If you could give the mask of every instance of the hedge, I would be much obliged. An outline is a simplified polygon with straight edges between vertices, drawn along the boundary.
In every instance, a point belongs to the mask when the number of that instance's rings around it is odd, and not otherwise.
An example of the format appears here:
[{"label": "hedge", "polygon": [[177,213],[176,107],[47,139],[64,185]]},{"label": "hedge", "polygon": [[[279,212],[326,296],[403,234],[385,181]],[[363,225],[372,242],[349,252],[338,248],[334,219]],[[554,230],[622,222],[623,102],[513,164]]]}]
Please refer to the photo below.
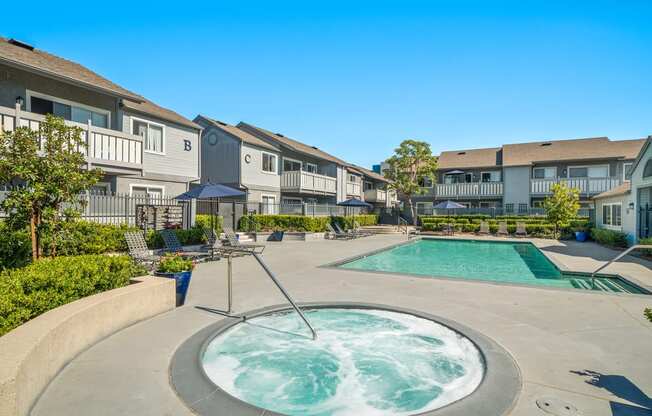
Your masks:
[{"label": "hedge", "polygon": [[606,246],[620,248],[624,248],[628,247],[627,237],[625,233],[620,232],[606,229],[596,228],[591,229],[591,235],[592,239],[601,244]]},{"label": "hedge", "polygon": [[[535,224],[526,224],[525,226],[527,234],[534,237],[539,237],[552,238],[554,235],[554,225],[547,223],[540,223]],[[455,230],[459,232],[467,232],[471,233],[480,231],[480,223],[454,223]],[[427,231],[438,231],[442,229],[444,222],[440,223],[427,223],[422,226],[422,230]],[[495,234],[498,230],[498,223],[489,223],[489,231]],[[516,230],[516,225],[507,223],[507,231],[513,234]],[[563,230],[561,234],[565,234]]]},{"label": "hedge", "polygon": [[[195,225],[197,227],[203,227],[210,228],[211,224],[211,215],[203,214],[196,214]],[[222,232],[224,218],[221,216],[214,216],[213,223],[213,227],[218,234]]]},{"label": "hedge", "polygon": [[0,273],[0,336],[31,319],[49,310],[84,297],[112,289],[128,285],[130,278],[144,274],[145,270],[134,264],[128,256],[85,255],[85,256],[46,258],[22,268],[7,270]]},{"label": "hedge", "polygon": [[326,225],[330,222],[337,222],[341,226],[348,229],[352,227],[354,219],[360,226],[375,225],[378,221],[378,215],[361,215],[342,217],[343,216],[326,217],[315,217],[295,215],[279,215],[254,214],[241,217],[237,228],[242,231],[270,231],[323,232],[327,230]]}]

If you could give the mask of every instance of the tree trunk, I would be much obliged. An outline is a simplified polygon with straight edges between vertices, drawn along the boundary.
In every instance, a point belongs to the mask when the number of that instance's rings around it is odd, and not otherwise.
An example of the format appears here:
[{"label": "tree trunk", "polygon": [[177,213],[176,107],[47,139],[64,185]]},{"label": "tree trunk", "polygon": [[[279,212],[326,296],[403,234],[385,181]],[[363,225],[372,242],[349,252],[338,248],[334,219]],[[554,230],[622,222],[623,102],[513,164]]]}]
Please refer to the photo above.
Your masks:
[{"label": "tree trunk", "polygon": [[417,226],[418,219],[416,214],[416,210],[414,204],[413,204],[411,196],[410,195],[407,199],[410,210],[412,217],[414,227],[415,226]]}]

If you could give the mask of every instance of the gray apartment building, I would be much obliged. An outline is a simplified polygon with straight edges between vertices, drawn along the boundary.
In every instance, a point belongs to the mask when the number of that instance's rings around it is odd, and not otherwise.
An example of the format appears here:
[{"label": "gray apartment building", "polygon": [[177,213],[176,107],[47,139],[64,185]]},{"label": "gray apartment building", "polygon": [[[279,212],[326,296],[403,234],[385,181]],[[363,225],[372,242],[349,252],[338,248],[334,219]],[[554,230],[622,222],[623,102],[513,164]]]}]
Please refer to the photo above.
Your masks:
[{"label": "gray apartment building", "polygon": [[388,180],[371,171],[349,163],[318,148],[280,134],[243,122],[234,126],[199,114],[194,121],[203,128],[202,136],[201,177],[202,182],[222,183],[245,190],[248,203],[259,203],[266,213],[278,213],[281,206],[299,206],[303,204],[335,204],[349,198],[363,199],[378,208],[389,206],[396,201],[395,195],[387,190]]},{"label": "gray apartment building", "polygon": [[593,206],[592,197],[620,186],[627,178],[628,172],[646,139],[634,140],[612,141],[605,137],[510,144],[492,148],[447,151],[440,153],[437,174],[434,181],[426,181],[423,185],[424,194],[414,198],[419,213],[427,213],[440,201],[453,200],[470,208],[502,208],[506,212],[524,212],[530,208],[540,208],[546,196],[550,195],[552,184],[562,182],[580,190],[580,202],[583,207]]},{"label": "gray apartment building", "polygon": [[118,85],[81,65],[43,51],[21,42],[0,37],[0,128],[8,132],[22,125],[37,129],[47,113],[63,117],[69,124],[81,127],[87,143],[86,158],[89,167],[100,167],[105,174],[101,182],[95,187],[94,192],[101,193],[147,194],[153,197],[175,196],[187,190],[191,182],[200,181],[200,126],[180,115]]}]

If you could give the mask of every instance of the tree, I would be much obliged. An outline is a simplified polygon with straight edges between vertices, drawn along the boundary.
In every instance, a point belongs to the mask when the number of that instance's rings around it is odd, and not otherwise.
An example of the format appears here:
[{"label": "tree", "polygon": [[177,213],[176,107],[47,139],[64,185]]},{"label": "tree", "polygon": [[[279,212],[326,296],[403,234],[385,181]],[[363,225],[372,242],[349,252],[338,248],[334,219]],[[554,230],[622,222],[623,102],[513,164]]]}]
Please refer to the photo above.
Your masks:
[{"label": "tree", "polygon": [[651,323],[652,321],[652,309],[648,308],[646,308],[644,312],[647,318]]},{"label": "tree", "polygon": [[392,181],[388,187],[395,190],[406,198],[413,220],[415,226],[417,223],[417,217],[415,207],[412,200],[413,196],[425,193],[423,186],[425,179],[434,180],[437,167],[437,161],[436,157],[432,155],[429,143],[413,140],[405,140],[394,150],[395,154],[386,161],[390,165],[384,175]]},{"label": "tree", "polygon": [[544,200],[544,206],[546,213],[549,222],[553,223],[555,227],[555,237],[559,238],[559,230],[563,224],[566,224],[576,217],[580,208],[579,199],[579,190],[575,188],[570,188],[564,183],[556,183],[551,186],[551,190],[552,194]]},{"label": "tree", "polygon": [[[37,131],[24,127],[20,127],[11,132],[0,132],[0,183],[11,184],[11,190],[2,205],[3,210],[9,214],[9,223],[15,228],[25,227],[29,224],[32,247],[32,258],[37,259],[42,256],[41,237],[46,229],[52,230],[56,229],[65,205],[76,206],[79,202],[79,195],[97,182],[103,173],[98,169],[87,170],[84,155],[86,144],[81,134],[82,130],[78,127],[67,126],[63,119],[48,115]],[[56,242],[53,252],[56,253]]]}]

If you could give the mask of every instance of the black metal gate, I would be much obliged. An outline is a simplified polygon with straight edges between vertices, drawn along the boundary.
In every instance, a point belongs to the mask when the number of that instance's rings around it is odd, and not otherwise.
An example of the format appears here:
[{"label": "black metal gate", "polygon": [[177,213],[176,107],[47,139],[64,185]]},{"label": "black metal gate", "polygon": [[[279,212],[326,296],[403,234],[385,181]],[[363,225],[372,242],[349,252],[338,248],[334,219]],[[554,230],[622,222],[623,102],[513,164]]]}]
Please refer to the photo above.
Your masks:
[{"label": "black metal gate", "polygon": [[639,238],[645,238],[652,237],[652,208],[649,204],[645,204],[645,206],[640,206],[639,211]]}]

